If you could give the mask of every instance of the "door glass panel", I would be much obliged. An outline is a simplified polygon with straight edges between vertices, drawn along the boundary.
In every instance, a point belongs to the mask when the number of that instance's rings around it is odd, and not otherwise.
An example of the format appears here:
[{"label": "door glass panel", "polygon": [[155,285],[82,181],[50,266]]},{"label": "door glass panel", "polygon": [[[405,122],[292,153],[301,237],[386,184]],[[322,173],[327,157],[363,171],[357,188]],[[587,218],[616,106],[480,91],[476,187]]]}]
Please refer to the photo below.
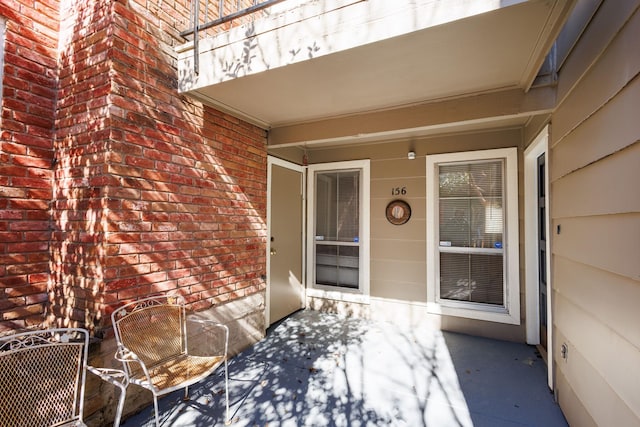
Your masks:
[{"label": "door glass panel", "polygon": [[359,248],[352,246],[345,246],[318,244],[316,247],[316,283],[321,285],[336,286],[357,289],[359,285]]},{"label": "door glass panel", "polygon": [[359,171],[348,171],[346,172],[325,172],[316,174],[316,237],[323,240],[351,242],[357,241],[359,234]]},{"label": "door glass panel", "polygon": [[315,211],[315,264],[316,284],[359,289],[359,248],[360,210],[360,171],[355,171],[332,171],[316,173],[315,180],[316,190]]}]

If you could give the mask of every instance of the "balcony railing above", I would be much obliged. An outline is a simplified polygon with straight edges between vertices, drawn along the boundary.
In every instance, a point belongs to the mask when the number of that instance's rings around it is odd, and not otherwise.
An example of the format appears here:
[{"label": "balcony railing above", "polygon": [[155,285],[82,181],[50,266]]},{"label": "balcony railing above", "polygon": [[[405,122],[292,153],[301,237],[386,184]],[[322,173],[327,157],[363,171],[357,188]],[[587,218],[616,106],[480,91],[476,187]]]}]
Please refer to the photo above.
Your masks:
[{"label": "balcony railing above", "polygon": [[[261,1],[257,0],[192,0],[190,20],[191,28],[180,33],[180,35],[186,39],[192,38],[194,54],[194,73],[199,74],[199,50],[198,45],[201,32],[217,27],[237,21],[249,16],[256,17],[256,13],[264,10],[278,3],[284,2],[286,0],[265,0]],[[232,25],[227,25],[222,29],[227,29]]]}]

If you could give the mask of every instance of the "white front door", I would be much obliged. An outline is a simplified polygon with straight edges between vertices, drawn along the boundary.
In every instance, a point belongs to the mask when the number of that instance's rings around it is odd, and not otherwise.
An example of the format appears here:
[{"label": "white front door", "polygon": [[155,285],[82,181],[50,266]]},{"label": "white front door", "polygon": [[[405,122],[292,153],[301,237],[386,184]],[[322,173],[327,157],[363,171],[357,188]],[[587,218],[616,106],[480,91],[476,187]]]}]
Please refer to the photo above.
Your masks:
[{"label": "white front door", "polygon": [[268,161],[268,185],[269,189],[268,208],[267,276],[267,324],[270,325],[303,307],[304,295],[303,270],[303,219],[304,169],[294,164],[270,157]]}]

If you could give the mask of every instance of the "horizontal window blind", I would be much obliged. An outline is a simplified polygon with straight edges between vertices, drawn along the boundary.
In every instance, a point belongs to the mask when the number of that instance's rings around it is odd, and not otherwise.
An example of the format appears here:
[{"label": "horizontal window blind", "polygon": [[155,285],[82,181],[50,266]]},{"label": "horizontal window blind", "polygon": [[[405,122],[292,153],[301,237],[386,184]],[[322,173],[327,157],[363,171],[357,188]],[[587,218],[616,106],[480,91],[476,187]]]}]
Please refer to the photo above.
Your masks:
[{"label": "horizontal window blind", "polygon": [[316,173],[316,196],[315,205],[316,213],[315,222],[316,226],[315,235],[315,284],[355,289],[359,289],[360,263],[359,257],[360,191],[360,171],[329,171]]},{"label": "horizontal window blind", "polygon": [[352,242],[359,237],[359,202],[360,198],[359,189],[359,171],[346,171],[344,172],[328,172],[318,173],[316,177],[316,236],[323,240]]},{"label": "horizontal window blind", "polygon": [[440,297],[443,299],[499,305],[503,305],[503,254],[492,255],[463,253],[450,253],[442,252],[440,256]]},{"label": "horizontal window blind", "polygon": [[344,246],[321,244],[316,244],[316,284],[343,287],[357,289],[359,285],[359,248],[356,246]]},{"label": "horizontal window blind", "polygon": [[439,179],[439,238],[440,298],[461,301],[474,302],[495,305],[504,305],[504,262],[503,243],[504,225],[503,205],[504,183],[503,174],[504,164],[503,160],[487,160],[463,163],[445,164],[439,165],[438,171]]}]

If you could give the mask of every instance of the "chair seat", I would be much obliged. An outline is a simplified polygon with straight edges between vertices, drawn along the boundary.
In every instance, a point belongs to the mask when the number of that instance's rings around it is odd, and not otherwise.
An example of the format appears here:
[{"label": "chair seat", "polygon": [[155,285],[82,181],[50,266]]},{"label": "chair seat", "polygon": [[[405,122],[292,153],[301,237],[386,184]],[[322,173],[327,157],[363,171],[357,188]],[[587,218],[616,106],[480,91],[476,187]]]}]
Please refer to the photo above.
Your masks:
[{"label": "chair seat", "polygon": [[[208,376],[213,373],[220,364],[224,362],[224,357],[220,356],[215,356],[207,357],[188,355],[185,354],[178,357],[167,360],[162,363],[149,368],[149,372],[153,385],[157,390],[157,394],[165,394],[195,383]],[[131,382],[142,386],[148,388],[148,379],[143,375],[130,378]]]}]

